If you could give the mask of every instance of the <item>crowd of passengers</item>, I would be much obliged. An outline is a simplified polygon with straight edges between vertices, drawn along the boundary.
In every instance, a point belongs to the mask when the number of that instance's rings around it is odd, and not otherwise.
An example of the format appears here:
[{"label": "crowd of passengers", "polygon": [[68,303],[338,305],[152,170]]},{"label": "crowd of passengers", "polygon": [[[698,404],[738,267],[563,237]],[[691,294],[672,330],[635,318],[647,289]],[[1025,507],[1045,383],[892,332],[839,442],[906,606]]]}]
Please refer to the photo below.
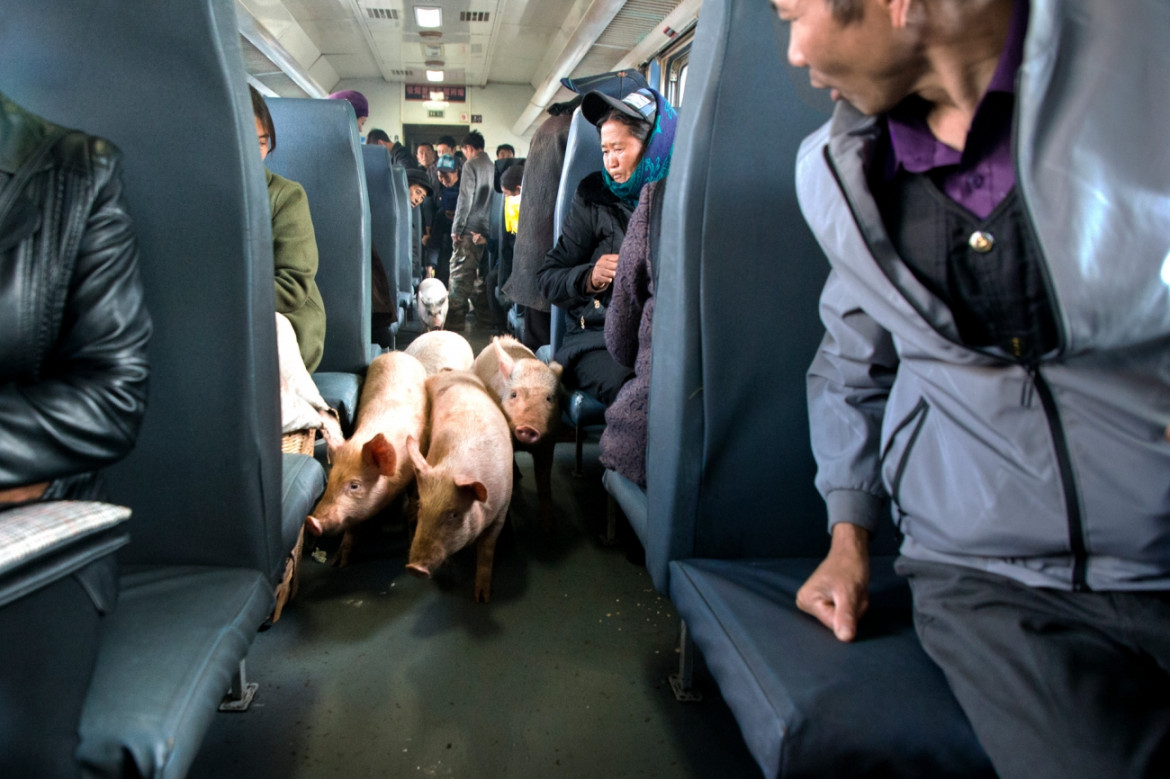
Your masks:
[{"label": "crowd of passengers", "polygon": [[[1021,68],[1027,45],[1045,51],[1067,20],[1051,0],[772,0],[790,33],[787,58],[838,99],[833,120],[809,139],[796,171],[802,207],[832,266],[820,307],[827,332],[809,371],[810,425],[830,523],[831,551],[797,596],[799,605],[847,642],[867,607],[868,539],[891,499],[905,538],[897,570],[911,581],[918,636],[942,670],[997,770],[1003,776],[1167,776],[1170,768],[1170,462],[1165,282],[1138,259],[1164,256],[1168,238],[1145,224],[1164,224],[1168,182],[1142,182],[1110,117],[1084,117],[1067,101],[1051,101]],[[101,494],[97,470],[129,451],[143,411],[149,327],[118,177],[117,152],[106,142],[59,129],[0,96],[0,327],[0,498],[3,504]],[[552,110],[533,138],[523,175],[504,178],[506,191],[521,197],[510,273],[498,281],[506,298],[523,306],[530,343],[548,343],[550,303],[566,309],[571,323],[558,353],[566,382],[608,405],[601,461],[643,486],[651,324],[654,302],[652,204],[669,171],[677,114],[661,94],[625,75]],[[479,133],[408,151],[381,132],[370,132],[407,171],[414,207],[429,199],[426,267],[450,283],[450,329],[463,330],[470,311],[488,312],[479,272],[496,172]],[[269,173],[278,311],[291,322],[306,369],[320,362],[326,316],[315,283],[316,251],[307,200],[300,185]],[[577,107],[599,130],[605,168],[584,178],[554,244],[552,214],[572,111]],[[1119,258],[1069,221],[1073,212],[1100,225],[1124,223],[1137,254]],[[908,424],[939,456],[900,462],[894,484],[882,467],[894,439]],[[1086,27],[1066,45],[1100,57],[1112,32]],[[253,94],[260,155],[273,150],[277,139],[262,100]],[[1152,108],[1138,91],[1116,98],[1129,122],[1149,121]],[[1025,167],[1018,156],[1038,143],[1060,145],[1055,165]],[[331,96],[352,102],[360,128],[369,114],[365,98],[352,91]],[[1052,77],[1070,97],[1094,85]],[[1134,305],[1103,309],[1120,286]],[[1167,169],[1165,145],[1141,150]],[[1071,471],[1080,475],[1080,495],[1067,491]],[[1137,57],[1110,66],[1140,71]]]}]

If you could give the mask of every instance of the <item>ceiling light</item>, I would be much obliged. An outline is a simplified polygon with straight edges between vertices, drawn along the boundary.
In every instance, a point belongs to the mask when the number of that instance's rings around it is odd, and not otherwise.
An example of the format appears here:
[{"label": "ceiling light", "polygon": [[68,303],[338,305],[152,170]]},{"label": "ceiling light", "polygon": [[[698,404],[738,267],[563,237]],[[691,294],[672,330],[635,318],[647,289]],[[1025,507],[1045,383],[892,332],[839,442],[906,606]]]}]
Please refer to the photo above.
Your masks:
[{"label": "ceiling light", "polygon": [[439,7],[414,6],[414,12],[417,25],[421,28],[438,28],[442,26],[442,9]]},{"label": "ceiling light", "polygon": [[440,70],[427,70],[426,75],[429,82],[440,82],[444,80],[444,71]]}]

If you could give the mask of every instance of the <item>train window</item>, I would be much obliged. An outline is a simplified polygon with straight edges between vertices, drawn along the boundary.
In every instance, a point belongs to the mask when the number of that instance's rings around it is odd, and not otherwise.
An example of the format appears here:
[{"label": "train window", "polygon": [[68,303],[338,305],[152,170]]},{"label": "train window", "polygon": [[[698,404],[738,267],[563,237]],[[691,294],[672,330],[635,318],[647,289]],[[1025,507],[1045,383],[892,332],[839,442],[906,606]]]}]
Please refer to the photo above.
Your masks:
[{"label": "train window", "polygon": [[690,29],[676,36],[669,46],[661,51],[655,59],[655,63],[658,67],[661,79],[661,90],[666,97],[676,108],[683,104],[689,60],[694,31],[693,25]]}]

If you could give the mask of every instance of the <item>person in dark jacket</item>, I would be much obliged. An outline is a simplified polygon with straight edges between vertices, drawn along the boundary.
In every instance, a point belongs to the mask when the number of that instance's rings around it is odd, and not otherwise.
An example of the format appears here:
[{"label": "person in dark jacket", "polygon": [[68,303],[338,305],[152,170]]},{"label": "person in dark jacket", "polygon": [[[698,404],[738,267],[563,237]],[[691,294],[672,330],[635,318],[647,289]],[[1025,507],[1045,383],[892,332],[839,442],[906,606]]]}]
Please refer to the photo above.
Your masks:
[{"label": "person in dark jacket", "polygon": [[659,93],[643,87],[619,100],[597,90],[584,95],[581,113],[600,130],[604,169],[584,177],[578,188],[556,245],[548,254],[537,278],[541,293],[552,303],[566,309],[570,319],[565,337],[554,358],[565,367],[564,381],[568,390],[580,389],[609,406],[622,386],[633,374],[631,368],[617,364],[605,348],[604,323],[625,229],[644,185],[663,178],[668,172],[677,114]]},{"label": "person in dark jacket", "polygon": [[[109,141],[60,128],[26,111],[0,93],[0,204],[9,187],[16,187],[16,195],[0,213],[0,339],[0,504],[40,499],[101,499],[105,496],[98,470],[123,458],[133,448],[146,405],[148,374],[147,346],[152,330],[139,274],[137,245],[122,193],[119,152]],[[22,176],[21,166],[32,160],[32,167]]]},{"label": "person in dark jacket", "polygon": [[368,133],[366,140],[367,145],[376,144],[381,145],[389,151],[391,164],[402,166],[409,170],[420,166],[403,144],[390,138],[388,134],[383,130],[375,128]]},{"label": "person in dark jacket", "polygon": [[549,116],[536,132],[531,142],[525,166],[526,182],[513,256],[512,273],[503,286],[504,294],[524,308],[524,343],[534,350],[550,342],[550,306],[537,285],[537,275],[547,254],[554,246],[554,212],[572,116],[580,101],[579,96],[568,102],[555,104],[549,108]]}]

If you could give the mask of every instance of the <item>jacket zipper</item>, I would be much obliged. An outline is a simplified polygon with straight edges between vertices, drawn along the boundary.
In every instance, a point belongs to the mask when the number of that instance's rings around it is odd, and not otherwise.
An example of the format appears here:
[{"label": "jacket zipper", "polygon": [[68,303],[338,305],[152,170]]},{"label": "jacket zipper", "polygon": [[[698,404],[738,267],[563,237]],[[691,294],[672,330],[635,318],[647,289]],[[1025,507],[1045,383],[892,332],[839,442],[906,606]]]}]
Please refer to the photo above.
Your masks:
[{"label": "jacket zipper", "polygon": [[[1016,363],[1025,369],[1040,397],[1053,442],[1065,501],[1070,547],[1073,557],[1072,585],[1075,592],[1089,590],[1086,577],[1087,555],[1085,545],[1083,520],[1067,442],[1055,400],[1050,387],[1041,374],[1037,363],[1026,363],[1018,359],[1020,355],[1016,354]],[[868,235],[857,215],[857,210],[828,146],[822,154],[852,215],[859,233],[876,263],[878,258]],[[1063,352],[1066,347],[1066,334],[1057,307],[1055,292],[1046,262],[1041,259],[1040,267],[1053,308],[1058,337],[1057,352]],[[887,279],[930,328],[946,340],[954,342],[940,331],[885,271],[884,265],[877,263]],[[1013,118],[1013,163],[1016,167],[1017,186],[1020,179],[1016,155],[1018,111]],[[1035,235],[1031,214],[1025,201],[1023,205],[1026,229],[1031,230],[1038,248],[1040,244]],[[1022,401],[1030,401],[1030,394],[1022,394]],[[994,355],[979,349],[974,351],[994,357]],[[964,344],[956,342],[960,347],[971,349]]]},{"label": "jacket zipper", "polygon": [[1084,536],[1083,521],[1067,442],[1054,396],[1049,385],[1040,372],[1038,365],[1033,364],[1026,367],[1038,394],[1049,425],[1060,474],[1067,514],[1070,546],[1073,556],[1072,584],[1074,591],[1081,592],[1089,590],[1086,579],[1086,567],[1087,557]]}]

